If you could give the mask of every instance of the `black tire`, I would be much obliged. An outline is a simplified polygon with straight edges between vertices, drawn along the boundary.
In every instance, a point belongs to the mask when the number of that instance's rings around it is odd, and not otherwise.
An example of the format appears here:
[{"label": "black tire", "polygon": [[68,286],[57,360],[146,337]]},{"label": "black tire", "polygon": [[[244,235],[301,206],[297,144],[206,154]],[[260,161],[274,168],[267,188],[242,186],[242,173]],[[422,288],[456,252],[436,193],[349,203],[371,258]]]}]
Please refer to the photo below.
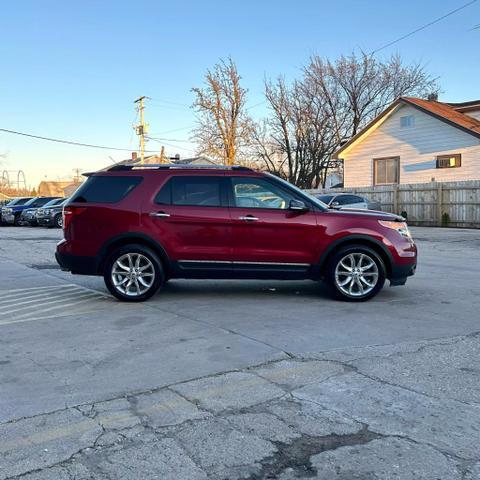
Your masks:
[{"label": "black tire", "polygon": [[[165,276],[161,261],[155,252],[149,248],[138,244],[128,244],[117,249],[111,253],[104,265],[104,282],[111,294],[120,300],[130,302],[141,302],[147,300],[155,294],[165,282]],[[112,270],[116,261],[131,253],[134,257],[138,254],[147,258],[151,263],[154,270],[150,269],[153,275],[153,282],[146,291],[139,294],[127,294],[121,291],[114,285],[113,274]]]},{"label": "black tire", "polygon": [[63,218],[61,213],[57,214],[56,215],[54,218],[54,226],[57,228],[63,228]]},{"label": "black tire", "polygon": [[[357,302],[366,301],[374,297],[383,288],[386,277],[386,270],[384,262],[379,254],[370,247],[362,245],[349,245],[339,249],[330,259],[326,268],[325,277],[328,285],[334,297],[344,301]],[[348,282],[348,286],[342,288],[337,280],[336,270],[338,265],[341,272],[340,262],[352,254],[354,259],[358,259],[360,255],[364,255],[362,263],[368,265],[367,258],[376,263],[368,271],[367,281],[374,285],[371,289],[362,282],[366,281],[359,278],[358,281],[362,286],[359,288],[357,282],[354,278]],[[349,284],[353,284],[352,295],[347,292]],[[347,280],[347,274],[340,274],[338,278]],[[364,288],[369,291],[362,295],[360,288]],[[374,284],[374,278],[376,278],[376,283]],[[357,275],[362,275],[358,272]]]},{"label": "black tire", "polygon": [[15,214],[14,221],[13,225],[16,226],[20,226],[20,215],[16,215]]}]

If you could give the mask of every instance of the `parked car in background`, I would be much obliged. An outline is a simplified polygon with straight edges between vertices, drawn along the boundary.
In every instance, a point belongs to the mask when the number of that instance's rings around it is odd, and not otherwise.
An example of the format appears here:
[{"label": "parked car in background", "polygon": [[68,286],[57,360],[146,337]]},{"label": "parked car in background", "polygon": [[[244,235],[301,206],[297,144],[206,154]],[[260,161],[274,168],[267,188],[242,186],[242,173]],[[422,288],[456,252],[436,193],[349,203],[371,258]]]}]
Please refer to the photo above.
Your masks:
[{"label": "parked car in background", "polygon": [[417,250],[404,219],[394,214],[362,210],[329,208],[319,200],[274,175],[258,172],[245,167],[184,167],[164,165],[122,165],[86,175],[88,179],[70,198],[64,207],[64,239],[57,244],[56,257],[62,269],[76,274],[103,275],[107,287],[114,296],[125,301],[142,301],[148,299],[170,278],[217,278],[325,280],[337,297],[352,301],[366,300],[376,295],[388,278],[391,285],[403,285],[415,271]]},{"label": "parked car in background", "polygon": [[[4,215],[2,208],[2,219],[6,224],[15,225],[21,225],[36,224],[35,214],[35,210],[50,201],[59,197],[35,197],[30,199],[26,202],[20,205],[18,204],[8,207]],[[21,214],[26,210],[30,212],[25,212],[25,216]]]},{"label": "parked car in background", "polygon": [[63,220],[62,215],[63,206],[67,200],[63,198],[52,200],[36,211],[36,221],[39,226],[62,228],[63,224]]},{"label": "parked car in background", "polygon": [[379,202],[370,200],[364,197],[357,195],[342,193],[336,194],[326,194],[316,195],[318,199],[319,199],[326,204],[331,208],[354,208],[358,209],[381,210],[381,205]]},{"label": "parked car in background", "polygon": [[11,200],[7,203],[1,208],[1,223],[7,223],[6,218],[6,217],[11,215],[13,211],[13,208],[16,207],[22,206],[26,203],[32,199],[32,197],[18,197]]}]

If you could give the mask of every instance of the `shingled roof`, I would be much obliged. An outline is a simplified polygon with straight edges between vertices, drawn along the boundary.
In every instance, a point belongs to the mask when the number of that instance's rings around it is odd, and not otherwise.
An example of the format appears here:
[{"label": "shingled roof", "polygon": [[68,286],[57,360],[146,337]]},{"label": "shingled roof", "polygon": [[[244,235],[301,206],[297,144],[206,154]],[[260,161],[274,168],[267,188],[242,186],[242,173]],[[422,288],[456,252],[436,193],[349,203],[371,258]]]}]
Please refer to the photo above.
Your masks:
[{"label": "shingled roof", "polygon": [[380,121],[384,119],[401,105],[409,105],[446,123],[452,126],[460,129],[480,139],[480,121],[461,112],[467,110],[471,110],[474,105],[479,104],[480,110],[480,101],[466,102],[457,104],[453,104],[411,97],[400,97],[394,102],[383,112],[374,119],[363,129],[345,143],[333,154],[333,158],[338,158],[341,153],[361,137],[366,135],[368,131]]}]

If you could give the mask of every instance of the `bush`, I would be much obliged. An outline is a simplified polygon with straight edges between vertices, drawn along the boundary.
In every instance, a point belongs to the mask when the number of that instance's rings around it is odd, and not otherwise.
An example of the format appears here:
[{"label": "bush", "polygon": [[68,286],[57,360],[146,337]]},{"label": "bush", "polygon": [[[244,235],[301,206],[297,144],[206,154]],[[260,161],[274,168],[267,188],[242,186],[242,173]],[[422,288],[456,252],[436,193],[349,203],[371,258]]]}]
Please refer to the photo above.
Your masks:
[{"label": "bush", "polygon": [[451,220],[449,214],[446,212],[445,211],[442,215],[441,220],[441,224],[443,227],[447,227],[449,224]]}]

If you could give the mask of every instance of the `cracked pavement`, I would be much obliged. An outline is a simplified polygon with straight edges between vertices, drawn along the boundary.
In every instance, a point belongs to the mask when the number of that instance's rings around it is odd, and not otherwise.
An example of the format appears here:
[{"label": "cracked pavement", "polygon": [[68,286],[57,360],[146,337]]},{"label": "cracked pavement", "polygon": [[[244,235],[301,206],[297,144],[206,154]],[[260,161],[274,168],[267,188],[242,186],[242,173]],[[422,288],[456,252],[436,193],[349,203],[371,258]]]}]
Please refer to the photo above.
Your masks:
[{"label": "cracked pavement", "polygon": [[[171,286],[150,304],[129,306],[107,299],[90,305],[92,311],[56,313],[50,318],[30,316],[27,321],[0,324],[0,480],[237,479],[276,479],[375,480],[379,479],[478,480],[480,476],[480,326],[473,310],[478,308],[480,285],[470,281],[474,278],[472,264],[480,259],[476,246],[480,233],[461,231],[455,238],[450,231],[418,229],[420,256],[419,275],[410,280],[406,289],[392,289],[364,306],[333,302],[321,295],[313,297],[311,284],[250,283],[236,291],[208,282],[209,294],[194,282]],[[9,280],[0,287],[3,300],[16,288],[30,294],[37,285],[61,286],[78,280],[55,270],[31,268],[28,253],[21,262],[12,257],[0,259],[0,267]],[[444,262],[458,265],[448,273],[449,292],[440,278],[436,291],[427,289],[427,279],[441,267],[434,264],[440,252],[449,253],[443,242],[455,242],[457,250]],[[42,237],[50,235],[36,264],[48,264],[55,234],[41,230]],[[35,229],[7,229],[6,237],[18,238],[25,230],[25,245],[34,240]],[[104,293],[97,279],[79,279],[78,284]],[[426,235],[433,230],[437,241]]]}]

